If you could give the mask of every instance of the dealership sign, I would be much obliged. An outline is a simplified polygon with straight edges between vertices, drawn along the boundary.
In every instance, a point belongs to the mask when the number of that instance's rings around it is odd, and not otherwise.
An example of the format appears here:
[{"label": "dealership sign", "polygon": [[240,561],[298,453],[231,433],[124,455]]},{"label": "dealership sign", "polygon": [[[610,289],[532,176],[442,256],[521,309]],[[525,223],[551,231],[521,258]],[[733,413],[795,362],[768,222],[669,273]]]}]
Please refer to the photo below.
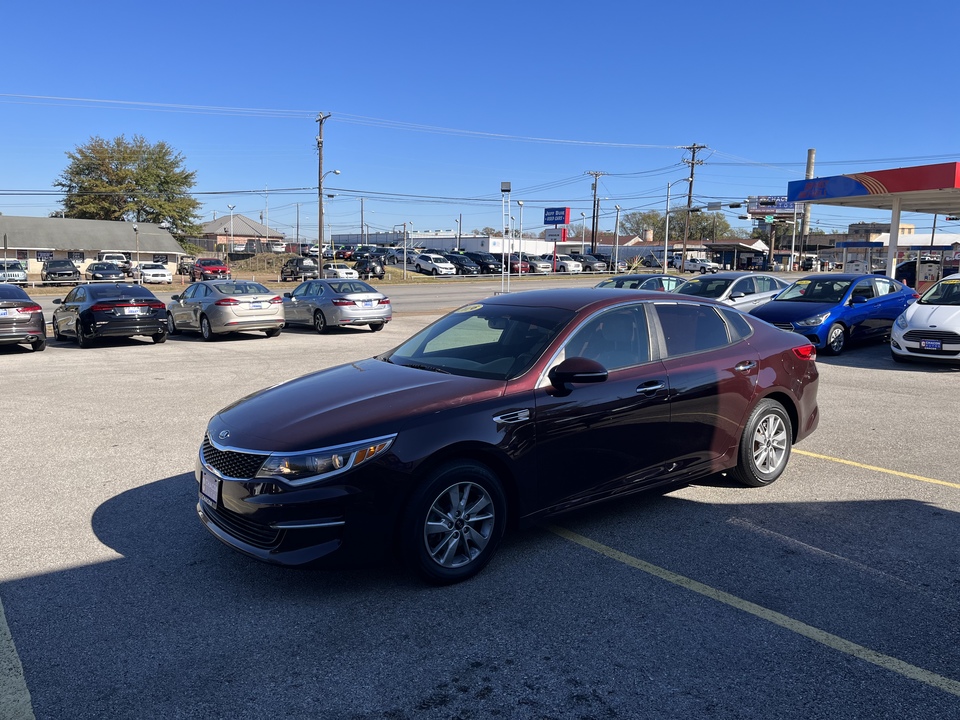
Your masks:
[{"label": "dealership sign", "polygon": [[560,225],[569,224],[570,220],[570,208],[566,207],[559,208],[546,208],[544,211],[544,225]]},{"label": "dealership sign", "polygon": [[553,229],[546,229],[545,232],[544,238],[547,242],[558,243],[566,242],[567,238],[567,228],[555,228]]}]

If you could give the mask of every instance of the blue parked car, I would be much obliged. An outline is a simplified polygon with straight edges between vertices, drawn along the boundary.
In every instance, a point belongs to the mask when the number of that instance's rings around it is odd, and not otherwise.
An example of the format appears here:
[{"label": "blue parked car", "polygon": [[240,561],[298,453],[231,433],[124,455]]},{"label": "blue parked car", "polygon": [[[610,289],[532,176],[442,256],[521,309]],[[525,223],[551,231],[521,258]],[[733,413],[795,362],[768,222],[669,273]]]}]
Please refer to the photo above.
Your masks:
[{"label": "blue parked car", "polygon": [[888,338],[895,319],[919,296],[916,292],[891,278],[877,275],[831,273],[819,275],[811,275],[797,281],[766,304],[754,309],[749,313],[782,329],[799,333],[827,354],[839,354],[852,341]]}]

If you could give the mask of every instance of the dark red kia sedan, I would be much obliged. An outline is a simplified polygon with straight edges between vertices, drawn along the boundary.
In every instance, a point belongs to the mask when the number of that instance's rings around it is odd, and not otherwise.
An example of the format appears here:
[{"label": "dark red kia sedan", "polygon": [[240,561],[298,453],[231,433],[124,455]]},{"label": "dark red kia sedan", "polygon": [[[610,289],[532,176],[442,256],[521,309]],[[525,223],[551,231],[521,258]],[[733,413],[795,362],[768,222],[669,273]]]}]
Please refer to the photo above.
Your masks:
[{"label": "dark red kia sedan", "polygon": [[316,372],[262,391],[225,408],[210,420],[198,457],[199,516],[210,532],[229,546],[263,561],[293,566],[336,566],[399,551],[409,566],[433,583],[451,583],[471,577],[491,560],[506,528],[525,525],[551,514],[655,486],[681,484],[724,471],[746,486],[764,486],[776,480],[786,469],[792,445],[813,432],[818,423],[816,349],[800,335],[785,332],[726,306],[688,296],[605,288],[525,291],[488,298],[451,312],[384,355]]}]

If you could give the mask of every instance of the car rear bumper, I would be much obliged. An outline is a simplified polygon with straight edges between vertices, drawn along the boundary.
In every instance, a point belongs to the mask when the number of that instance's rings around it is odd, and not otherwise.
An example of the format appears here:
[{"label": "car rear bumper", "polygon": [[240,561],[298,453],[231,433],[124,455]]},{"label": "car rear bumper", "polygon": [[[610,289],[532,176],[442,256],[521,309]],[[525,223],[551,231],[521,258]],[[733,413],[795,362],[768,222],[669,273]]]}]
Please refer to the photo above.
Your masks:
[{"label": "car rear bumper", "polygon": [[151,318],[149,319],[101,322],[94,325],[92,332],[93,337],[128,337],[140,335],[148,336],[167,333],[166,319]]},{"label": "car rear bumper", "polygon": [[245,331],[264,331],[282,328],[285,324],[285,319],[281,317],[274,319],[265,319],[261,318],[249,320],[236,319],[217,325],[213,325],[211,328],[214,333],[221,334]]}]

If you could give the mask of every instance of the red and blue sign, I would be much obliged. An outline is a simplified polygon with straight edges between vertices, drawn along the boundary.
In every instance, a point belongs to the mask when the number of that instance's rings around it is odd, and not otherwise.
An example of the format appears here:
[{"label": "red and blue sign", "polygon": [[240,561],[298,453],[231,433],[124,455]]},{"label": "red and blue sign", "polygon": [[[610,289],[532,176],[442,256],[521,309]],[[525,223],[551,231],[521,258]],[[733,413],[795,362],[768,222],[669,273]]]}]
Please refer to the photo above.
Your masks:
[{"label": "red and blue sign", "polygon": [[792,202],[821,201],[852,197],[950,189],[960,189],[960,163],[944,163],[942,164],[902,168],[794,181],[788,184],[788,200]]}]

